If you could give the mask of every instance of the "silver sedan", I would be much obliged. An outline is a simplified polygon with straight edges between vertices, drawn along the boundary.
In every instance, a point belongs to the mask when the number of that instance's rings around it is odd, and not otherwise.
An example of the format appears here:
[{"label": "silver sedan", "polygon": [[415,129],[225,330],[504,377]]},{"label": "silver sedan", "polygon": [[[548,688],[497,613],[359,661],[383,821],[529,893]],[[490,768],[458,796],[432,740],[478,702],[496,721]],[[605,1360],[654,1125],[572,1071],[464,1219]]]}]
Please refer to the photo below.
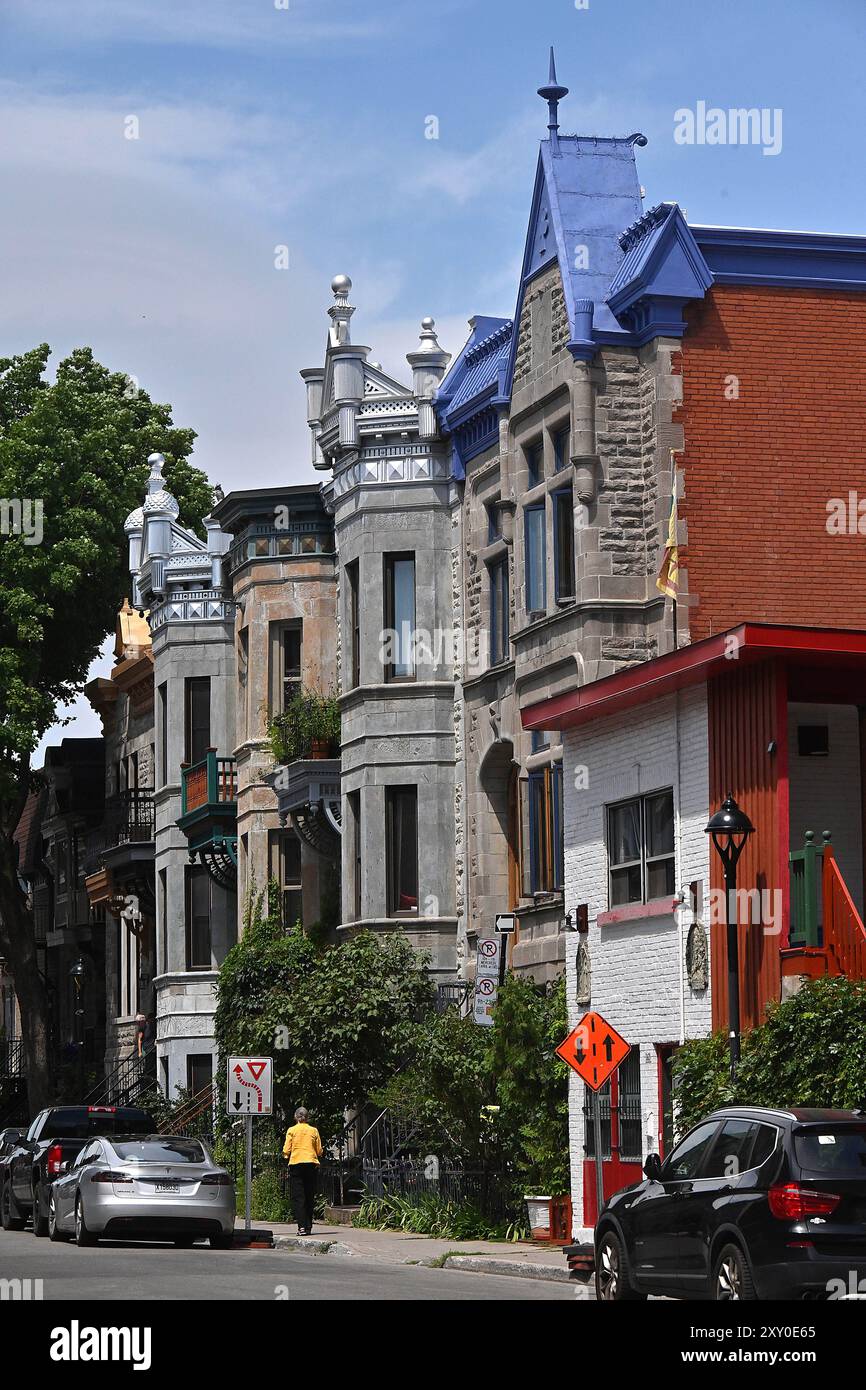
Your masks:
[{"label": "silver sedan", "polygon": [[95,1244],[101,1237],[118,1239],[142,1237],[171,1240],[178,1245],[190,1245],[196,1238],[208,1236],[211,1246],[226,1248],[232,1245],[236,1206],[235,1188],[231,1176],[214,1162],[205,1145],[198,1139],[155,1135],[120,1137],[97,1137],[85,1144],[68,1171],[55,1180],[49,1192],[49,1234],[52,1241],[73,1237],[80,1246]]}]

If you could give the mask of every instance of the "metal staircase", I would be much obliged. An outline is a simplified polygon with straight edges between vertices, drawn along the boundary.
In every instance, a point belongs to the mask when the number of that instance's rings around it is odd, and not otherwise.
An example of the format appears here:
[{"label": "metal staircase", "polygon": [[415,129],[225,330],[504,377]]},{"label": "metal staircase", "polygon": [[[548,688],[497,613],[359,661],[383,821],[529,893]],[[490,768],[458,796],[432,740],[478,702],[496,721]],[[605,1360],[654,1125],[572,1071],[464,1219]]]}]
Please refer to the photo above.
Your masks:
[{"label": "metal staircase", "polygon": [[123,1106],[140,1105],[157,1093],[156,1064],[156,1054],[153,1048],[140,1057],[134,1054],[123,1059],[83,1097],[83,1104],[94,1106]]}]

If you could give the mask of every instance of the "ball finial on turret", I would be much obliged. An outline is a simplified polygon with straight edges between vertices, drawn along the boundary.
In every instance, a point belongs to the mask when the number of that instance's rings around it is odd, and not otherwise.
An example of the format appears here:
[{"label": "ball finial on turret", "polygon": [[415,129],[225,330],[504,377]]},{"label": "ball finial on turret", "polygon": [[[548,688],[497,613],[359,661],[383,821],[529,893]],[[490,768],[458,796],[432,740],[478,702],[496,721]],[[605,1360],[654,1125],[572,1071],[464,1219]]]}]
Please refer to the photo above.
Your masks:
[{"label": "ball finial on turret", "polygon": [[335,296],[342,297],[347,296],[352,287],[352,280],[348,275],[342,274],[336,274],[331,281],[331,289]]}]

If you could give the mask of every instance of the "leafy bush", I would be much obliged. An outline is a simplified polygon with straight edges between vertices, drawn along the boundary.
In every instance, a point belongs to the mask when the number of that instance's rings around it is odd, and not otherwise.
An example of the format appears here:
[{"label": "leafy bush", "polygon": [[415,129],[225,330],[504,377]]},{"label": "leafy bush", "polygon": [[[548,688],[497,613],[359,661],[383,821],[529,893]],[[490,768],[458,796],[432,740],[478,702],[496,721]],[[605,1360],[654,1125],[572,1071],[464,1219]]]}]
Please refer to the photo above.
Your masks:
[{"label": "leafy bush", "polygon": [[457,1203],[432,1193],[414,1197],[386,1194],[381,1197],[367,1196],[353,1219],[353,1226],[406,1231],[438,1238],[461,1240],[519,1240],[528,1237],[528,1229],[522,1221],[492,1223],[472,1202]]},{"label": "leafy bush", "polygon": [[678,1133],[682,1133],[721,1104],[857,1108],[866,1102],[866,982],[840,977],[825,977],[808,983],[789,999],[769,1006],[766,1021],[743,1037],[741,1061],[733,1087],[728,1076],[729,1054],[725,1034],[689,1042],[676,1053],[673,1064]]},{"label": "leafy bush", "polygon": [[333,694],[323,695],[318,692],[303,688],[291,699],[284,710],[271,721],[268,732],[272,754],[277,763],[286,764],[307,757],[315,741],[326,744],[330,753],[337,753],[340,744],[341,724],[338,698]]}]

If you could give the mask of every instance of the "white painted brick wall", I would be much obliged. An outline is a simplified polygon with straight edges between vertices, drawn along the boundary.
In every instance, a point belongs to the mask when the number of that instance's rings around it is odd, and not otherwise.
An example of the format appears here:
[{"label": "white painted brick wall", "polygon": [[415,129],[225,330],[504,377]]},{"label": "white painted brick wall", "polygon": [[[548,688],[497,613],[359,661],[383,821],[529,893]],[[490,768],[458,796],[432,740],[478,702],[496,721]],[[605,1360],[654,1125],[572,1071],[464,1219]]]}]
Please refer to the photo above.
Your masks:
[{"label": "white painted brick wall", "polygon": [[[609,909],[605,805],[634,795],[673,786],[676,823],[676,888],[701,880],[705,899],[709,888],[709,846],[704,830],[708,816],[708,749],[705,687],[654,701],[643,708],[593,723],[568,733],[564,738],[565,908],[573,913],[579,903],[588,903],[592,983],[591,1009],[600,1012],[641,1054],[641,1101],[644,1118],[643,1155],[658,1148],[659,1117],[656,1043],[679,1042],[684,1037],[704,1036],[710,1029],[710,993],[693,993],[684,974],[685,940],[691,918],[687,912],[599,928],[596,915]],[[584,1086],[573,1073],[570,1084],[570,1142],[575,1236],[583,1239]],[[579,936],[571,931],[565,948],[570,1022],[573,1027],[587,1009],[576,1004],[576,958]]]}]

